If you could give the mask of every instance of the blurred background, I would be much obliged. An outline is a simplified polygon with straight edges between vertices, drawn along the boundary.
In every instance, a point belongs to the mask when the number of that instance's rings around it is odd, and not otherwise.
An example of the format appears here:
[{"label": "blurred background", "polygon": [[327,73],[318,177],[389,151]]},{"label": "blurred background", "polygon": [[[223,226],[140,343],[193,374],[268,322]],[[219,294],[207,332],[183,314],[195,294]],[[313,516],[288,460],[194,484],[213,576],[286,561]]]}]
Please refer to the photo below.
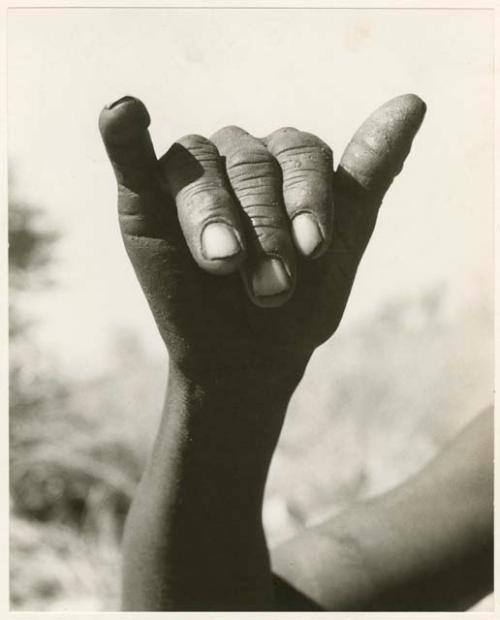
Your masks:
[{"label": "blurred background", "polygon": [[[157,426],[165,390],[167,357],[121,244],[116,220],[114,181],[97,132],[97,115],[104,104],[128,93],[140,97],[151,111],[153,140],[160,156],[181,134],[210,134],[223,125],[236,124],[259,136],[287,124],[318,134],[333,147],[337,161],[355,129],[378,105],[399,94],[413,91],[427,101],[428,114],[403,172],[389,191],[373,238],[363,260],[342,325],[333,339],[317,351],[291,405],[268,482],[263,520],[272,545],[292,535],[304,525],[339,511],[355,500],[385,491],[418,470],[493,397],[493,12],[481,10],[427,10],[157,9],[10,9],[8,17],[8,123],[9,145],[11,601],[12,610],[118,610],[120,545],[122,524]],[[491,596],[478,609],[493,609]]]}]

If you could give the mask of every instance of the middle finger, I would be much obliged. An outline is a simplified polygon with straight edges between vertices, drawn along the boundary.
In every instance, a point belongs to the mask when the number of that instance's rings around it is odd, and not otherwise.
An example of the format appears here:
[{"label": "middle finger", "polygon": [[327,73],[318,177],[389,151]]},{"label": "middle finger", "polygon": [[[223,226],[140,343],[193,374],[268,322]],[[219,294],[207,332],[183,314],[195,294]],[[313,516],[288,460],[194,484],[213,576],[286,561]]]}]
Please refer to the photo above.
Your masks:
[{"label": "middle finger", "polygon": [[290,224],[283,204],[281,171],[277,162],[261,141],[239,128],[231,126],[220,130],[210,138],[225,161],[227,174],[236,198],[246,216],[247,234],[247,258],[242,269],[242,275],[249,295],[253,302],[262,307],[271,307],[280,306],[292,296],[295,280],[296,258],[290,231]]}]

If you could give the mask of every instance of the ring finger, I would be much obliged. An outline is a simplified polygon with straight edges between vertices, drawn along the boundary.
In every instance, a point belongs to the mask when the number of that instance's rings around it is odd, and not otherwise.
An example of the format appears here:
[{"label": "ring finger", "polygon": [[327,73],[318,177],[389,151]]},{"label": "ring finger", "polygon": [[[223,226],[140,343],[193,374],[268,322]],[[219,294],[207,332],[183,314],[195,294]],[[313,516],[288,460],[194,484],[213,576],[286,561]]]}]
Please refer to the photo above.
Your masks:
[{"label": "ring finger", "polygon": [[278,161],[282,171],[283,181],[283,197],[286,210],[291,221],[293,238],[298,251],[306,258],[316,258],[324,253],[331,241],[333,222],[333,155],[328,145],[314,135],[291,128],[283,128],[274,132],[263,140],[269,151]]}]

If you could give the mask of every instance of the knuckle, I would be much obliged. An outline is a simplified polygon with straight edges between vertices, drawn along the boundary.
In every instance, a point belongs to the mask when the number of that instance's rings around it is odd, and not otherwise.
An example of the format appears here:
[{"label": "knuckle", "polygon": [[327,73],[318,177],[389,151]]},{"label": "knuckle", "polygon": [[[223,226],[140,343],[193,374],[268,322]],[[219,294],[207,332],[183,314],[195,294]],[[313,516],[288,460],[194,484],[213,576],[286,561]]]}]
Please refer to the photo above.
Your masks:
[{"label": "knuckle", "polygon": [[184,137],[175,142],[161,160],[160,167],[163,176],[169,189],[176,197],[179,193],[183,197],[189,197],[191,193],[208,190],[211,185],[219,187],[222,183],[223,174],[222,164],[216,147],[208,140],[201,136],[192,134]]},{"label": "knuckle", "polygon": [[192,203],[196,200],[196,208],[202,209],[205,205],[220,201],[221,194],[226,195],[226,193],[223,188],[222,183],[218,184],[215,179],[207,180],[202,180],[195,183],[192,183],[182,188],[179,194],[182,200],[188,203]]},{"label": "knuckle", "polygon": [[269,184],[274,182],[275,177],[279,177],[279,167],[276,161],[265,147],[253,147],[236,150],[226,158],[226,168],[228,175],[231,180],[239,184],[254,181],[258,184]]},{"label": "knuckle", "polygon": [[265,175],[257,174],[245,177],[241,176],[236,179],[231,179],[233,189],[240,203],[247,213],[251,209],[256,209],[279,210],[282,202],[281,197],[281,187],[271,175]]},{"label": "knuckle", "polygon": [[204,161],[217,159],[218,152],[214,144],[201,136],[192,134],[185,136],[176,141],[169,149],[164,157],[164,161],[165,165],[177,171]]},{"label": "knuckle", "polygon": [[301,141],[301,142],[294,144],[283,145],[276,153],[275,155],[280,163],[287,163],[293,161],[305,162],[309,161],[331,165],[332,159],[332,150],[328,147],[322,147],[318,145],[310,145]]},{"label": "knuckle", "polygon": [[310,192],[316,196],[326,193],[329,195],[332,193],[333,173],[327,170],[323,170],[318,166],[310,166],[306,164],[300,167],[294,167],[284,175],[283,184],[283,192],[290,191],[306,191]]},{"label": "knuckle", "polygon": [[274,131],[273,134],[282,135],[286,134],[286,135],[302,133],[296,128],[291,126],[284,126]]},{"label": "knuckle", "polygon": [[245,130],[238,126],[234,125],[227,125],[218,130],[219,131],[215,133],[238,133],[238,134],[242,133],[246,133]]},{"label": "knuckle", "polygon": [[198,134],[188,134],[179,138],[176,143],[183,145],[187,148],[208,145],[213,144],[206,138]]},{"label": "knuckle", "polygon": [[167,179],[172,180],[179,174],[183,174],[192,169],[196,169],[197,162],[188,149],[178,142],[175,142],[170,148],[160,161],[160,166],[163,174]]},{"label": "knuckle", "polygon": [[333,156],[332,149],[322,140],[317,136],[311,133],[300,131],[291,131],[285,128],[271,134],[271,138],[268,142],[268,146],[270,150],[278,159],[284,155],[288,156],[293,155],[307,155],[313,153],[323,158],[331,160]]},{"label": "knuckle", "polygon": [[241,128],[237,126],[233,125],[228,125],[218,130],[211,136],[211,140],[215,142],[218,141],[224,141],[228,140],[231,141],[239,139],[242,135],[246,135],[246,132]]},{"label": "knuckle", "polygon": [[332,155],[332,150],[329,145],[316,135],[308,132],[300,132],[302,142],[308,146],[315,146],[326,153]]},{"label": "knuckle", "polygon": [[268,193],[277,191],[278,186],[272,172],[266,165],[258,164],[254,164],[247,166],[239,166],[236,171],[232,171],[228,173],[234,190],[243,195],[261,194],[263,192]]},{"label": "knuckle", "polygon": [[199,160],[209,159],[211,160],[218,157],[218,152],[216,147],[209,139],[197,134],[189,134],[176,141],[176,144],[178,144]]},{"label": "knuckle", "polygon": [[331,155],[315,147],[305,147],[301,145],[286,150],[280,153],[277,158],[283,172],[284,186],[290,186],[294,184],[306,183],[313,186],[326,184],[331,185],[333,181],[333,163]]},{"label": "knuckle", "polygon": [[300,132],[297,128],[289,126],[285,126],[277,129],[267,136],[264,140],[266,144],[271,144],[277,141],[281,141],[290,138],[290,137],[300,133]]},{"label": "knuckle", "polygon": [[226,167],[228,176],[232,186],[243,206],[248,206],[253,204],[266,203],[271,206],[279,202],[278,197],[281,192],[281,174],[278,163],[266,149],[262,148],[240,149],[226,159]]},{"label": "knuckle", "polygon": [[256,144],[249,146],[242,146],[231,151],[226,157],[226,164],[228,171],[238,167],[246,167],[255,164],[267,164],[271,166],[275,163],[273,157],[265,147],[261,145]]}]

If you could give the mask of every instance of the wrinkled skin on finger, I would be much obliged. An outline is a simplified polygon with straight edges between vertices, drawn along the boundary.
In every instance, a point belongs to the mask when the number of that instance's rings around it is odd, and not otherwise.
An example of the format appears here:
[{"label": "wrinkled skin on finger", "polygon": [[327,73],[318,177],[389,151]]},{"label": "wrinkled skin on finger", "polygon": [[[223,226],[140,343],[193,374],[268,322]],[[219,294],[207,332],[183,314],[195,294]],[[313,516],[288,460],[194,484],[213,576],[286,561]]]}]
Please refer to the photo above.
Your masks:
[{"label": "wrinkled skin on finger", "polygon": [[238,273],[222,276],[215,276],[201,269],[193,259],[182,233],[173,199],[165,189],[147,130],[149,116],[140,102],[130,99],[101,113],[100,129],[118,181],[120,225],[126,249],[171,358],[183,370],[191,374],[213,374],[215,381],[218,374],[257,365],[277,371],[304,365],[315,348],[327,340],[337,329],[346,306],[359,262],[372,233],[383,196],[395,176],[400,171],[425,114],[425,105],[416,95],[404,95],[390,101],[376,111],[359,129],[348,146],[334,175],[333,184],[335,216],[331,243],[318,259],[297,261],[295,289],[289,300],[279,307],[260,308],[249,297]]}]

